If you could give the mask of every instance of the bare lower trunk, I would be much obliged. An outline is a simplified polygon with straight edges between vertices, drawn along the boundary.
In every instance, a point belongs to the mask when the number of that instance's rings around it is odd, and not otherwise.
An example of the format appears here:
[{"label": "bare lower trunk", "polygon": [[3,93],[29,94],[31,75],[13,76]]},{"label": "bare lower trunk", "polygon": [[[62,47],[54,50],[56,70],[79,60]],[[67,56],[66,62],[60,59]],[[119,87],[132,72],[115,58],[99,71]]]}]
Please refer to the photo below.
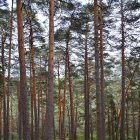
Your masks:
[{"label": "bare lower trunk", "polygon": [[[69,53],[69,49],[68,51],[68,75],[69,83],[69,87],[70,101],[70,109],[71,123],[71,140],[74,140],[74,133],[75,129],[74,118],[74,106],[72,105],[74,105],[73,101],[73,97],[72,86],[71,75],[70,66]],[[67,42],[67,46],[68,44],[70,42]]]},{"label": "bare lower trunk", "polygon": [[132,96],[132,92],[131,95],[131,101],[132,111],[132,115],[133,121],[132,119],[133,123],[133,140],[136,140],[136,134],[135,121],[134,108],[134,100]]},{"label": "bare lower trunk", "polygon": [[46,116],[45,133],[45,140],[53,140],[53,135],[54,137],[53,132],[54,132],[53,129],[53,125],[54,111],[53,111],[54,109],[53,104],[54,88],[54,0],[51,0],[49,6],[49,49],[48,66],[48,87],[47,104]]},{"label": "bare lower trunk", "polygon": [[89,84],[88,78],[89,80],[88,75],[88,55],[87,40],[87,33],[89,29],[88,30],[88,25],[86,25],[86,29],[85,40],[85,59],[84,74],[84,92],[85,96],[84,94],[85,102],[85,140],[89,140],[90,136],[90,132],[89,127],[90,129],[89,120],[90,120],[89,117],[90,119],[89,114],[89,89],[88,82]]},{"label": "bare lower trunk", "polygon": [[59,65],[59,59],[58,61],[58,90],[59,92],[58,103],[59,117],[59,140],[61,140],[61,136],[62,132],[61,134],[62,130],[62,112],[61,105],[62,107],[61,102],[62,98],[61,95],[61,91],[60,87],[61,89],[60,84],[60,76],[59,67],[60,63]]},{"label": "bare lower trunk", "polygon": [[22,108],[21,113],[22,117],[23,133],[23,140],[30,140],[30,134],[29,121],[28,106],[27,93],[26,76],[25,58],[24,45],[24,40],[23,23],[22,8],[22,4],[21,0],[18,0],[16,1],[17,5],[17,17],[18,33],[18,44],[19,56],[20,72],[20,98],[21,110]]},{"label": "bare lower trunk", "polygon": [[99,59],[99,54],[98,39],[98,4],[97,0],[94,0],[94,36],[95,44],[94,42],[95,52],[95,71],[96,87],[96,104],[97,120],[97,140],[104,140],[104,138],[102,132],[103,132],[102,129],[102,105],[101,100],[102,102],[101,94],[100,79],[100,73],[99,68],[100,70]]},{"label": "bare lower trunk", "polygon": [[64,84],[64,88],[63,101],[63,106],[62,119],[62,125],[61,136],[62,140],[65,140],[65,121],[66,107],[66,91],[67,77],[67,71],[68,57],[68,48],[66,48],[66,52],[65,63],[65,73]]}]

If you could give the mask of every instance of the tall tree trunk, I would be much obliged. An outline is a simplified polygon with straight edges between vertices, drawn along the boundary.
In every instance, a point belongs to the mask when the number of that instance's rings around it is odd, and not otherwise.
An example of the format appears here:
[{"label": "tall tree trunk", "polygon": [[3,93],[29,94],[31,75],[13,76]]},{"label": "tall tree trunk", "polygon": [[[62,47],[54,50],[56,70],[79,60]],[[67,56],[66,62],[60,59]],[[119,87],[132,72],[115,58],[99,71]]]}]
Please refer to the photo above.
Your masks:
[{"label": "tall tree trunk", "polygon": [[111,136],[112,140],[115,140],[115,130],[114,117],[114,107],[115,106],[111,105]]},{"label": "tall tree trunk", "polygon": [[133,129],[133,140],[136,140],[136,131],[135,124],[135,120],[134,107],[134,98],[132,96],[132,92],[131,94],[131,103],[132,111],[132,115]]},{"label": "tall tree trunk", "polygon": [[53,101],[54,87],[54,0],[50,0],[49,7],[49,50],[48,67],[48,94],[47,103],[46,118],[45,135],[45,140],[53,140],[53,118],[54,114],[53,109],[54,109],[53,105]]},{"label": "tall tree trunk", "polygon": [[105,139],[105,112],[104,97],[104,62],[103,58],[104,60],[103,47],[103,11],[102,11],[103,9],[103,5],[102,0],[100,0],[100,77],[101,91],[101,105],[102,113],[101,117],[102,123],[102,139]]},{"label": "tall tree trunk", "polygon": [[38,140],[38,134],[37,121],[38,119],[37,118],[37,114],[36,99],[36,85],[35,72],[35,68],[34,55],[33,40],[33,36],[32,25],[32,21],[31,17],[29,17],[30,21],[29,20],[30,28],[30,39],[31,53],[31,63],[32,67],[31,65],[32,73],[32,98],[33,102],[32,100],[33,104],[34,114],[34,119],[35,123],[34,121],[35,127],[35,135],[34,140]]},{"label": "tall tree trunk", "polygon": [[10,40],[9,55],[8,70],[8,84],[7,99],[7,129],[6,127],[7,131],[7,138],[5,139],[9,140],[9,102],[10,88],[10,73],[11,59],[11,54],[12,42],[12,38],[13,24],[13,0],[12,1],[11,15],[10,20]]},{"label": "tall tree trunk", "polygon": [[108,140],[111,140],[111,131],[110,118],[110,109],[108,105],[108,113],[107,111],[108,115]]},{"label": "tall tree trunk", "polygon": [[69,130],[68,128],[69,132],[68,130],[69,134],[68,132],[69,136],[69,140],[71,140],[71,120],[70,111],[70,107],[67,106],[67,110],[68,120],[68,126]]},{"label": "tall tree trunk", "polygon": [[[31,61],[31,79],[32,85],[31,83],[32,87],[31,85],[32,90],[30,91],[32,91],[31,96],[32,96],[31,99],[32,100],[31,103],[31,114],[32,118],[31,123],[31,127],[34,127],[32,126],[35,125],[35,136],[34,138],[33,132],[33,128],[32,128],[31,129],[32,133],[31,135],[31,139],[36,140],[36,139],[38,140],[38,124],[37,113],[36,98],[36,82],[35,73],[35,69],[34,54],[33,40],[33,36],[32,21],[32,13],[31,2],[32,1],[28,0],[28,6],[30,10],[28,11],[27,12],[28,19],[29,23],[30,33],[29,37],[30,47],[30,51],[31,51],[30,55],[31,59],[30,57]],[[34,124],[33,122],[33,117],[34,119]],[[33,115],[34,113],[34,117]]]},{"label": "tall tree trunk", "polygon": [[38,136],[40,140],[40,97],[42,93],[41,86],[41,81],[39,81],[39,85],[38,96]]},{"label": "tall tree trunk", "polygon": [[76,107],[75,111],[76,109],[75,114],[75,129],[74,136],[74,140],[77,140],[77,131],[78,121],[77,123],[78,119],[78,94],[76,94]]},{"label": "tall tree trunk", "polygon": [[23,23],[22,8],[22,4],[21,0],[18,0],[16,1],[17,5],[17,17],[18,33],[18,44],[19,56],[20,72],[20,98],[22,117],[23,133],[23,140],[30,140],[30,134],[29,121],[28,106],[27,93],[26,76],[25,58],[24,47],[24,40]]},{"label": "tall tree trunk", "polygon": [[102,109],[101,105],[102,105],[101,101],[101,97],[100,82],[100,73],[99,68],[100,70],[99,61],[99,54],[98,39],[98,4],[97,0],[94,0],[94,36],[95,44],[94,42],[95,52],[95,71],[96,87],[96,104],[97,108],[96,106],[97,118],[97,140],[104,140],[102,132],[102,116],[101,118],[102,113]]},{"label": "tall tree trunk", "polygon": [[[42,118],[41,125],[42,128],[40,129],[42,129],[41,134],[42,140],[44,137],[44,108],[42,104],[41,109],[41,114]],[[43,98],[41,93],[41,104],[43,102]]]},{"label": "tall tree trunk", "polygon": [[[44,115],[42,114],[41,113],[42,109],[41,106],[42,108],[41,102],[42,104],[42,83],[41,85],[42,80],[43,80],[41,75],[38,76],[40,76],[38,86],[38,130],[39,140],[41,136],[41,132],[40,134],[41,130],[40,127],[41,129],[41,115]],[[42,62],[41,55],[40,53],[40,72],[42,68],[41,66]]]},{"label": "tall tree trunk", "polygon": [[[71,74],[70,65],[69,52],[69,48],[68,50],[68,73],[69,87],[70,101],[70,109],[71,123],[71,140],[74,140],[74,133],[75,129],[74,118],[74,109],[73,96],[72,87]],[[66,44],[67,42],[67,48],[69,44],[69,37],[67,41]]]},{"label": "tall tree trunk", "polygon": [[[61,105],[62,107],[61,102],[62,98],[61,97],[61,91],[60,87],[61,89],[60,84],[60,74],[59,69],[60,65],[59,61],[61,60],[58,60],[58,93],[59,91],[58,103],[59,117],[59,140],[61,140],[61,136],[62,124],[62,114]],[[59,58],[58,57],[58,59],[59,59]]]},{"label": "tall tree trunk", "polygon": [[[91,100],[91,94],[90,96],[90,140],[93,140],[93,124],[92,111],[92,106],[91,102],[92,98]],[[89,83],[89,94],[90,92],[90,81]]]},{"label": "tall tree trunk", "polygon": [[12,101],[12,97],[11,100],[11,107],[10,105],[11,109],[10,107],[11,113],[11,140],[15,139],[14,138],[14,121],[13,114]]},{"label": "tall tree trunk", "polygon": [[7,118],[7,116],[6,111],[7,113],[6,106],[6,95],[5,91],[6,93],[5,88],[5,62],[4,58],[5,60],[4,55],[4,49],[5,37],[3,29],[2,32],[2,45],[1,43],[2,49],[2,55],[1,59],[2,65],[2,89],[3,103],[3,134],[4,140],[6,140],[7,136],[7,132],[6,128],[7,124],[6,126],[7,122],[6,124]]},{"label": "tall tree trunk", "polygon": [[121,45],[122,49],[122,84],[121,82],[122,86],[122,96],[121,106],[122,108],[121,113],[121,117],[120,132],[120,140],[124,140],[125,138],[125,56],[124,52],[125,48],[124,42],[125,44],[124,29],[124,17],[123,4],[123,0],[121,0],[121,28],[122,42],[122,47]]},{"label": "tall tree trunk", "polygon": [[89,122],[89,91],[88,86],[89,88],[88,83],[88,53],[87,49],[88,51],[87,44],[87,38],[88,40],[87,36],[88,30],[88,25],[86,25],[85,41],[85,59],[84,74],[84,92],[85,96],[84,94],[85,98],[85,140],[89,140],[90,136],[89,133],[90,135],[89,131],[90,133],[89,127],[90,129],[89,125],[90,127]]},{"label": "tall tree trunk", "polygon": [[17,87],[17,91],[18,105],[18,136],[19,140],[22,139],[22,118],[21,109],[20,96],[20,87],[18,82]]},{"label": "tall tree trunk", "polygon": [[129,140],[129,112],[128,101],[128,97],[126,103],[127,103],[126,110],[126,135],[127,135],[126,139]]},{"label": "tall tree trunk", "polygon": [[65,63],[65,73],[64,84],[64,88],[63,101],[63,106],[62,119],[62,132],[61,130],[62,135],[61,133],[62,140],[65,140],[65,120],[66,106],[66,91],[67,77],[67,72],[68,58],[68,48],[66,45],[66,50]]},{"label": "tall tree trunk", "polygon": [[31,101],[30,106],[31,110],[31,114],[30,118],[31,122],[31,127],[30,125],[31,129],[31,140],[34,140],[34,133],[33,128],[34,130],[33,124],[34,120],[33,122],[34,118],[33,109],[33,93],[32,89],[33,91],[32,84],[32,80],[33,82],[32,77],[32,65],[31,52],[31,46],[30,49],[30,91]]}]

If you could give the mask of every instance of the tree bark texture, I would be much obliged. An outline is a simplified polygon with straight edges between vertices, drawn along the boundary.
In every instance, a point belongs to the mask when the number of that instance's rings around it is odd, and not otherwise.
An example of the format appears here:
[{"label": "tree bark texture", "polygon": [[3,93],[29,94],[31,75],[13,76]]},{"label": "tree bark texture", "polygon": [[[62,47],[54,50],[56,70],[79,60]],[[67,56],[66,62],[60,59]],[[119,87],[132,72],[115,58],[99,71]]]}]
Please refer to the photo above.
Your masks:
[{"label": "tree bark texture", "polygon": [[21,110],[22,108],[21,112],[22,116],[23,134],[23,140],[30,140],[30,134],[29,121],[28,106],[27,93],[26,76],[25,58],[24,45],[24,40],[23,23],[22,7],[22,3],[21,0],[18,0],[16,1],[17,5],[17,17],[18,33],[18,44],[19,56],[20,72],[20,96]]},{"label": "tree bark texture", "polygon": [[48,88],[47,105],[46,118],[45,135],[45,140],[53,140],[53,120],[54,112],[53,108],[54,110],[53,102],[54,98],[53,100],[54,92],[54,0],[50,0],[49,5],[49,49],[48,66]]}]

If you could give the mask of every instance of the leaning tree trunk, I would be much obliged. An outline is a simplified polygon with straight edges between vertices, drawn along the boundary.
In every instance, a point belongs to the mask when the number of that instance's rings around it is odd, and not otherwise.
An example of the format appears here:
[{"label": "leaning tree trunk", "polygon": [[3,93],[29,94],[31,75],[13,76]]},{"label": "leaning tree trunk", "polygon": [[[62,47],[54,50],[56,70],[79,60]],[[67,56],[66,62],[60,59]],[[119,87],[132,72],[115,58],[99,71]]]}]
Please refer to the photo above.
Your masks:
[{"label": "leaning tree trunk", "polygon": [[16,1],[17,5],[17,17],[18,33],[18,44],[19,56],[20,72],[20,96],[21,110],[22,108],[21,112],[22,116],[23,134],[23,140],[30,140],[30,136],[29,119],[28,108],[27,91],[26,74],[25,59],[24,44],[24,40],[23,23],[22,7],[22,3],[21,0],[18,0]]},{"label": "leaning tree trunk", "polygon": [[53,107],[54,109],[53,105],[53,101],[54,87],[54,0],[50,0],[49,7],[49,49],[48,66],[48,87],[47,104],[46,117],[45,134],[45,140],[53,140],[53,120],[54,116]]}]

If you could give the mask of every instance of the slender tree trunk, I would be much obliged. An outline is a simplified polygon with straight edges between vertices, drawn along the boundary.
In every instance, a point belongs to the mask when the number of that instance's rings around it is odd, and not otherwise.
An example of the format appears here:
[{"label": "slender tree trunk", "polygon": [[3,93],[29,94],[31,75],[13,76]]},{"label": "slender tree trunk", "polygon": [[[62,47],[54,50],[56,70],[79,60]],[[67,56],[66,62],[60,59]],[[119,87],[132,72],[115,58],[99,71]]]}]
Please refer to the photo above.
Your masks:
[{"label": "slender tree trunk", "polygon": [[122,84],[121,82],[122,86],[122,97],[121,106],[122,108],[121,113],[121,117],[120,132],[120,140],[124,140],[125,138],[125,55],[124,53],[125,49],[124,42],[125,44],[124,29],[124,17],[123,4],[123,0],[121,0],[121,25],[122,39]]},{"label": "slender tree trunk", "polygon": [[23,133],[23,140],[30,140],[30,134],[29,121],[28,106],[27,93],[26,76],[25,58],[24,49],[24,40],[23,23],[22,8],[22,4],[21,0],[17,0],[16,3],[17,1],[17,17],[18,33],[18,44],[19,56],[20,72],[20,98],[22,117]]},{"label": "slender tree trunk", "polygon": [[10,20],[10,40],[9,55],[8,70],[8,84],[7,99],[7,129],[6,127],[7,131],[7,138],[5,139],[9,140],[9,102],[10,88],[10,73],[11,59],[11,54],[12,42],[12,38],[13,24],[13,0],[12,1],[11,15]]},{"label": "slender tree trunk", "polygon": [[[90,96],[90,140],[93,140],[93,122],[92,118],[93,120],[92,115],[92,106],[91,102],[92,98],[91,100],[91,94]],[[89,94],[90,92],[90,82],[89,84]]]},{"label": "slender tree trunk", "polygon": [[[41,112],[42,120],[41,124],[42,128],[41,134],[42,140],[44,137],[44,108],[42,104],[41,108]],[[41,93],[41,104],[43,102],[43,98]]]},{"label": "slender tree trunk", "polygon": [[86,29],[85,40],[85,59],[84,74],[84,92],[85,96],[84,94],[85,98],[85,140],[89,140],[90,136],[90,135],[89,131],[90,133],[89,127],[90,129],[89,125],[90,127],[89,122],[89,91],[88,86],[89,88],[88,83],[88,53],[87,49],[88,51],[87,44],[87,39],[88,25],[86,25]]},{"label": "slender tree trunk", "polygon": [[33,101],[32,101],[33,103],[34,117],[35,133],[35,135],[34,140],[38,140],[38,124],[37,113],[36,98],[36,82],[35,73],[35,69],[34,54],[33,40],[33,36],[32,21],[32,13],[31,4],[30,0],[29,1],[28,3],[30,10],[28,14],[27,12],[28,16],[30,31],[30,35],[29,37],[30,41],[29,39],[31,51],[31,63],[32,77],[32,97]]},{"label": "slender tree trunk", "polygon": [[17,86],[17,91],[18,105],[18,136],[19,140],[22,139],[22,115],[21,112],[22,114],[21,109],[20,96],[20,88],[18,83]]},{"label": "slender tree trunk", "polygon": [[127,140],[129,140],[129,111],[128,102],[128,98],[127,100],[126,113],[126,130],[127,138],[126,136]]},{"label": "slender tree trunk", "polygon": [[70,109],[67,105],[67,110],[68,120],[68,124],[69,132],[68,130],[69,134],[68,132],[69,136],[69,140],[71,140],[71,120],[70,113]]},{"label": "slender tree trunk", "polygon": [[14,133],[13,135],[14,131],[14,121],[13,114],[12,101],[12,97],[11,99],[11,107],[10,105],[11,109],[10,108],[11,112],[11,134],[12,132],[11,136],[11,140],[14,140]]},{"label": "slender tree trunk", "polygon": [[103,23],[103,11],[102,13],[103,5],[102,0],[100,0],[100,77],[101,91],[101,101],[102,115],[101,114],[102,119],[101,117],[102,123],[102,139],[105,139],[105,112],[104,97],[104,62],[103,58],[104,60],[103,49],[103,25],[102,27]]},{"label": "slender tree trunk", "polygon": [[[38,140],[38,124],[37,113],[36,98],[36,82],[35,73],[35,69],[34,54],[33,40],[33,36],[32,21],[32,13],[31,4],[30,0],[28,2],[28,4],[30,11],[26,11],[28,12],[27,14],[29,23],[30,31],[29,41],[30,43],[30,48],[31,54],[30,52],[31,57],[30,55],[31,59],[30,57],[31,61],[31,73],[32,77],[31,75],[32,79],[31,77],[32,81],[31,79],[32,85],[31,83],[32,87],[31,87],[32,89],[31,92],[32,90],[31,97],[32,95],[31,100],[32,100],[31,103],[31,114],[32,118],[31,127],[32,127],[33,127],[33,123],[35,126],[35,136],[34,138],[33,132],[33,128],[32,128],[31,129],[32,133],[31,135],[31,139],[36,140],[36,139]],[[33,122],[33,117],[34,118],[34,124]],[[34,113],[34,117],[33,115]]]},{"label": "slender tree trunk", "polygon": [[30,49],[30,91],[31,101],[30,105],[31,109],[31,114],[30,118],[31,122],[31,140],[34,140],[34,129],[33,125],[34,121],[32,120],[34,120],[33,107],[33,93],[32,82],[33,84],[32,80],[33,82],[32,78],[33,80],[32,75],[32,63],[31,54],[32,56],[31,51],[31,46]]},{"label": "slender tree trunk", "polygon": [[111,140],[111,128],[110,125],[111,127],[110,122],[110,110],[108,105],[108,140]]},{"label": "slender tree trunk", "polygon": [[62,132],[61,130],[62,135],[61,133],[62,140],[65,140],[65,120],[66,106],[66,91],[67,77],[67,72],[68,58],[68,48],[66,45],[66,51],[65,64],[65,73],[64,84],[64,88],[63,101],[63,110],[62,114],[63,112],[62,117]]},{"label": "slender tree trunk", "polygon": [[60,82],[60,76],[59,67],[60,63],[59,65],[59,59],[58,61],[58,90],[59,92],[58,103],[59,117],[59,140],[61,140],[61,136],[62,124],[62,115],[61,104],[61,99],[62,101],[61,96]]},{"label": "slender tree trunk", "polygon": [[39,85],[38,96],[38,136],[40,140],[40,97],[42,93],[41,88],[41,81],[39,81]]},{"label": "slender tree trunk", "polygon": [[38,119],[37,118],[37,114],[36,99],[36,83],[35,74],[35,70],[34,55],[33,40],[33,35],[32,26],[32,22],[30,19],[30,38],[31,52],[31,63],[32,67],[31,65],[32,71],[32,98],[33,102],[32,100],[33,104],[34,114],[34,119],[35,123],[34,121],[35,127],[35,134],[34,140],[36,139],[37,140],[38,140],[38,134],[37,121]]},{"label": "slender tree trunk", "polygon": [[[68,50],[68,72],[69,86],[70,102],[70,109],[71,123],[71,140],[74,140],[74,133],[75,129],[74,120],[74,109],[73,96],[72,87],[71,74],[70,66],[69,53],[69,48]],[[67,47],[69,42],[70,41],[67,41]]]},{"label": "slender tree trunk", "polygon": [[78,94],[76,94],[76,105],[75,118],[75,129],[74,136],[74,140],[77,140],[77,127],[78,121],[77,123],[78,119]]},{"label": "slender tree trunk", "polygon": [[132,112],[132,116],[133,120],[132,118],[133,122],[133,140],[136,140],[136,131],[135,124],[135,120],[134,107],[134,100],[132,96],[132,92],[131,94],[131,102]]},{"label": "slender tree trunk", "polygon": [[6,95],[5,91],[6,93],[5,88],[5,62],[4,53],[4,49],[5,37],[3,29],[2,32],[2,45],[1,43],[2,49],[2,55],[1,59],[2,65],[2,89],[3,103],[3,134],[4,140],[6,140],[7,136],[7,132],[6,128],[7,124],[6,126],[7,123],[6,120],[7,122],[7,116],[6,112],[7,114],[6,105]]},{"label": "slender tree trunk", "polygon": [[[33,97],[32,92],[33,94],[32,89],[32,75],[30,70],[30,77],[31,75],[30,80],[30,86],[31,100],[31,140],[34,140],[34,137],[33,124],[34,117],[33,112]],[[30,67],[32,70],[31,66]]]},{"label": "slender tree trunk", "polygon": [[[41,108],[42,98],[42,83],[41,85],[42,80],[42,76],[40,74],[39,77],[40,75],[38,86],[38,130],[39,140],[41,135],[40,132],[40,127],[41,123],[40,125],[41,119],[41,115],[40,117],[41,112]],[[41,53],[40,55],[40,72],[41,70],[41,63],[42,65]]]},{"label": "slender tree trunk", "polygon": [[92,115],[91,117],[91,121],[89,122],[91,122],[90,126],[91,136],[91,140],[93,140],[93,126]]},{"label": "slender tree trunk", "polygon": [[38,84],[38,135],[40,140],[40,110],[41,104],[40,106],[41,102],[40,100],[42,92],[41,87],[42,89],[41,82],[41,77]]},{"label": "slender tree trunk", "polygon": [[54,0],[50,0],[49,7],[49,50],[48,67],[48,94],[47,103],[46,118],[45,135],[45,140],[53,140],[53,118],[54,114],[53,110],[54,106],[53,108],[53,102],[54,86],[54,69],[53,71],[54,67],[54,49],[53,51],[54,45]]},{"label": "slender tree trunk", "polygon": [[114,108],[111,104],[111,136],[112,140],[115,140],[115,131],[114,118]]}]

